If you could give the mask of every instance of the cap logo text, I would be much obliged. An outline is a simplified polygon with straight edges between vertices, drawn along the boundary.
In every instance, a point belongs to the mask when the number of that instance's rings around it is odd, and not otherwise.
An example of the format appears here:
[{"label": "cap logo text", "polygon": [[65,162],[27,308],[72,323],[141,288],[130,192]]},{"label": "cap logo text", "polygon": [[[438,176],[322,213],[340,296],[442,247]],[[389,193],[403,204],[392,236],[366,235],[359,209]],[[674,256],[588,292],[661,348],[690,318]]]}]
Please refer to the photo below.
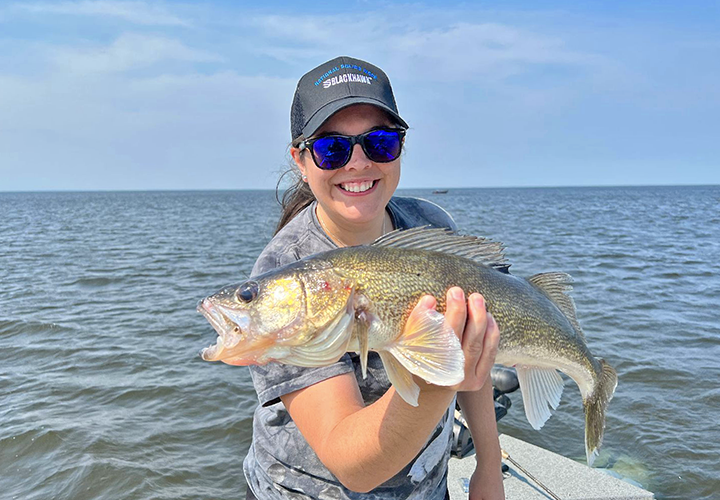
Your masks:
[{"label": "cap logo text", "polygon": [[344,73],[346,74],[338,75],[326,80],[323,83],[323,87],[326,88],[342,83],[354,82],[367,84],[371,85],[372,80],[370,77],[353,73]]},{"label": "cap logo text", "polygon": [[[343,69],[347,70],[352,69],[360,72],[365,74],[369,80],[372,79],[377,79],[377,76],[371,71],[366,68],[353,64],[341,64],[339,67],[335,66],[331,69],[326,72],[319,78],[314,82],[314,86],[318,86],[323,82],[324,87],[328,89],[329,85],[325,85],[324,81],[333,74]],[[370,84],[370,80],[362,83],[366,83]],[[345,80],[346,82],[351,80]],[[354,75],[357,76],[362,76],[360,75]]]}]

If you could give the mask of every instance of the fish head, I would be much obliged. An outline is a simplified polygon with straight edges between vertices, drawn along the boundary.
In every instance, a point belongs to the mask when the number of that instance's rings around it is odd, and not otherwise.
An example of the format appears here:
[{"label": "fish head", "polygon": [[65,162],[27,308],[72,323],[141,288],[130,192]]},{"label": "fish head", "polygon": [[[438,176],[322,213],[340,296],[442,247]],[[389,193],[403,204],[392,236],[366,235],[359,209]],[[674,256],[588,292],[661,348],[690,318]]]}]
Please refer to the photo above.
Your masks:
[{"label": "fish head", "polygon": [[218,335],[217,343],[203,350],[200,356],[207,361],[221,361],[235,365],[265,364],[270,361],[282,361],[291,354],[291,348],[311,341],[318,329],[345,310],[351,291],[342,278],[330,269],[291,269],[278,272],[271,272],[235,285],[231,285],[200,301],[198,309],[215,329]]}]

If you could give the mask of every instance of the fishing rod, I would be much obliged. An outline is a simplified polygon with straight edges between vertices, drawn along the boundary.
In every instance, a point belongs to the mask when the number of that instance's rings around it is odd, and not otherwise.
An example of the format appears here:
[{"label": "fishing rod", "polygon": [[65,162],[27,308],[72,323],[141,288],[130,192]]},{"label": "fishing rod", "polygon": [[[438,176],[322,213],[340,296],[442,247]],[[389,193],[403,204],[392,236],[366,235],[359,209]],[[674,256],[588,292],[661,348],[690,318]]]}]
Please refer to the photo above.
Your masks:
[{"label": "fishing rod", "polygon": [[509,461],[522,472],[536,483],[555,500],[562,500],[546,486],[521,466],[512,458],[509,455],[504,449],[501,449],[501,454],[503,459]]}]

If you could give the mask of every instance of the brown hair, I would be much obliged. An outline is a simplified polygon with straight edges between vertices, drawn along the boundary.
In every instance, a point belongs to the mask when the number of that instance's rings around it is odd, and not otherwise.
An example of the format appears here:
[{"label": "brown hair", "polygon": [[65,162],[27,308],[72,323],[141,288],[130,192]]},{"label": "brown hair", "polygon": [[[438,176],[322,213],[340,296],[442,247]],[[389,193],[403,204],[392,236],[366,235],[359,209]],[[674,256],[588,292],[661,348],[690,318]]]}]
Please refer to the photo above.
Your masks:
[{"label": "brown hair", "polygon": [[[280,176],[276,185],[276,199],[281,206],[281,215],[274,233],[276,234],[292,219],[301,211],[312,203],[316,199],[307,183],[303,181],[297,166],[294,164]],[[282,181],[288,174],[294,179],[292,184],[283,194],[281,200],[279,196],[280,185]],[[302,135],[291,142],[291,148],[296,148],[306,139]],[[300,151],[300,157],[304,156],[306,150]]]}]

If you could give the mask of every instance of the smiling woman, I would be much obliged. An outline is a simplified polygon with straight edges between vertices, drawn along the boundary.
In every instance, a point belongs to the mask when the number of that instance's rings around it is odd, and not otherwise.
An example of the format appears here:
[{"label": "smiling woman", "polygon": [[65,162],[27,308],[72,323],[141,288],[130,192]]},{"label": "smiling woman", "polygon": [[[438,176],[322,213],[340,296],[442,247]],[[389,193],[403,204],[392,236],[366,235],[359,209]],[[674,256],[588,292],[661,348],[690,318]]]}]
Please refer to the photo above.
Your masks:
[{"label": "smiling woman", "polygon": [[[225,331],[223,313],[205,300],[201,312],[218,325],[221,336],[231,339],[205,351],[204,357],[241,365],[249,365],[260,403],[254,414],[252,444],[244,463],[249,498],[418,499],[441,500],[447,498],[446,480],[456,395],[465,412],[478,452],[478,465],[470,487],[474,495],[490,498],[503,498],[499,450],[491,385],[487,381],[498,346],[499,332],[480,295],[472,294],[467,302],[461,288],[447,290],[444,323],[459,337],[465,361],[457,366],[464,380],[456,385],[441,386],[418,380],[419,394],[416,405],[408,404],[391,384],[380,355],[371,351],[366,357],[351,353],[331,353],[325,365],[301,363],[304,367],[270,362],[260,352],[235,359],[225,357],[240,335]],[[389,79],[381,69],[358,59],[339,57],[315,68],[299,80],[291,112],[292,148],[296,183],[283,197],[283,212],[275,235],[257,259],[251,275],[257,276],[317,253],[342,247],[368,244],[391,230],[430,225],[457,229],[453,220],[441,207],[422,199],[393,196],[400,180],[402,148],[408,126],[399,114]],[[428,314],[436,307],[436,298],[425,295],[414,308],[410,319]],[[329,308],[319,308],[316,316],[331,315],[324,324],[335,325],[342,317]],[[285,287],[280,295],[262,289],[258,293],[275,301],[289,297]],[[349,314],[342,325],[358,328],[358,318]],[[268,308],[279,314],[289,308],[276,304]],[[353,289],[334,287],[352,297]],[[337,329],[323,329],[326,337]],[[302,292],[289,294],[297,301]]]}]

